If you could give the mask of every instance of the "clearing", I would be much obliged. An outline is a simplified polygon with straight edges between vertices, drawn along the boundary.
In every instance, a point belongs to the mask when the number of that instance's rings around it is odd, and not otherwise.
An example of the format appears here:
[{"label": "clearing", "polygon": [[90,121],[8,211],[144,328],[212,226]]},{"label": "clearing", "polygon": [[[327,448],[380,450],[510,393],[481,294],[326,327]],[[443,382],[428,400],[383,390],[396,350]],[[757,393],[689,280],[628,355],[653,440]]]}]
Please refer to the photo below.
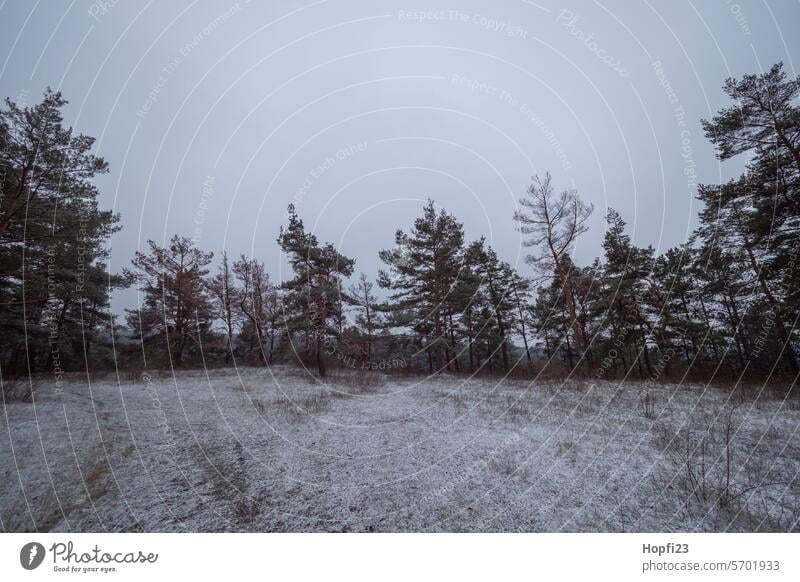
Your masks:
[{"label": "clearing", "polygon": [[399,378],[338,372],[323,386],[298,368],[275,366],[271,370],[248,368],[147,374],[130,380],[71,380],[60,385],[39,384],[34,403],[8,403],[0,421],[0,525],[4,531],[795,531],[800,529],[800,413],[796,400],[732,397],[717,390],[696,385],[644,387],[638,383],[536,381],[532,383],[455,377]]}]

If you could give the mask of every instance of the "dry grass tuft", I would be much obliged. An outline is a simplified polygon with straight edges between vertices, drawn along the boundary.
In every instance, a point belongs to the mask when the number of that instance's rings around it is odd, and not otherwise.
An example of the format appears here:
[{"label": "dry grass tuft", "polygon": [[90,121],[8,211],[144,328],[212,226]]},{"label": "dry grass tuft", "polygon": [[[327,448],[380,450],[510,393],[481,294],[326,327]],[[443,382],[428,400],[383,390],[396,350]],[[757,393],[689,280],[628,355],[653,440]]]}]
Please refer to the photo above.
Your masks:
[{"label": "dry grass tuft", "polygon": [[313,416],[317,415],[326,410],[330,407],[334,398],[334,393],[326,390],[320,390],[307,395],[291,397],[285,394],[280,396],[273,402],[275,409],[280,411],[285,414],[288,418],[295,420],[299,420],[305,417]]},{"label": "dry grass tuft", "polygon": [[0,381],[0,389],[2,397],[2,402],[6,403],[19,402],[31,402],[33,398],[33,394],[35,386],[32,381],[24,377]]},{"label": "dry grass tuft", "polygon": [[386,377],[376,372],[344,369],[336,369],[330,371],[323,381],[327,384],[339,388],[345,388],[344,392],[350,394],[355,394],[374,393],[386,383]]}]

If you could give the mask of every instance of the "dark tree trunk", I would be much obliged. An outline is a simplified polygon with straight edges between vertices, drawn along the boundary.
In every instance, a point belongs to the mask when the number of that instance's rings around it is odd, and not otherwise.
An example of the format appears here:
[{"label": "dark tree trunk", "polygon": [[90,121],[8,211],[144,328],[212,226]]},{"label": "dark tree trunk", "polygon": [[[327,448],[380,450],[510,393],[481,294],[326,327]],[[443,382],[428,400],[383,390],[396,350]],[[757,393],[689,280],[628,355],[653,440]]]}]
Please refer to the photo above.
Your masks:
[{"label": "dark tree trunk", "polygon": [[522,304],[516,284],[514,287],[515,297],[517,304],[520,319],[521,331],[528,367],[532,366],[532,359],[530,353],[529,346],[527,338],[525,320]]},{"label": "dark tree trunk", "polygon": [[326,366],[322,343],[321,334],[317,332],[316,349],[316,359],[318,370],[319,375],[322,379],[326,377]]},{"label": "dark tree trunk", "polygon": [[756,259],[751,247],[750,241],[746,234],[746,230],[743,227],[738,208],[735,204],[734,209],[739,223],[740,231],[748,257],[755,275],[770,308],[774,315],[778,338],[783,344],[783,351],[786,362],[793,375],[800,375],[800,369],[791,342],[791,338],[787,331],[777,302],[770,289],[763,271]]}]

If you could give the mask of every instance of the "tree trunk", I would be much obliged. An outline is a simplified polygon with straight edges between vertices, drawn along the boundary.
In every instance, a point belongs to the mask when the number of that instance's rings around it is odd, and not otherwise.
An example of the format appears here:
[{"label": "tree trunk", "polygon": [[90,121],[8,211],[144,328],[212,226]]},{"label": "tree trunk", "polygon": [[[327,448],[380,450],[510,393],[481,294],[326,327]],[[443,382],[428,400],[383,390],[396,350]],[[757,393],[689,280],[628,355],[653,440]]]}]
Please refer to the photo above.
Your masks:
[{"label": "tree trunk", "polygon": [[473,338],[472,317],[471,310],[469,310],[467,316],[467,326],[468,346],[469,364],[469,368],[470,374],[474,373],[474,366],[473,343]]},{"label": "tree trunk", "polygon": [[731,313],[734,319],[737,323],[733,332],[739,336],[744,354],[746,360],[750,360],[750,347],[747,335],[742,328],[742,319],[739,315],[739,310],[735,299],[729,287],[727,287],[727,293],[731,307]]},{"label": "tree trunk", "polygon": [[231,354],[233,353],[232,332],[232,327],[229,322],[227,325],[228,342],[227,340],[228,350],[226,351],[225,360],[226,364],[230,362]]},{"label": "tree trunk", "polygon": [[458,350],[455,339],[455,327],[453,324],[452,313],[448,315],[449,323],[449,327],[450,343],[453,350],[454,356],[453,361],[455,373],[460,373],[460,367],[458,354]]},{"label": "tree trunk", "polygon": [[545,344],[545,352],[548,360],[552,359],[553,355],[554,355],[550,345],[550,337],[549,330],[546,329],[544,334]]},{"label": "tree trunk", "polygon": [[[70,304],[71,303],[65,299],[57,321],[56,330],[56,344],[61,334],[67,310]],[[52,346],[52,342],[50,342],[50,348],[48,351],[46,370],[54,370],[54,355]]]},{"label": "tree trunk", "polygon": [[737,319],[724,295],[722,298],[722,303],[725,308],[728,315],[737,356],[740,368],[740,372],[744,372],[746,367],[746,366],[740,339],[740,333],[739,326],[741,322],[737,323]]},{"label": "tree trunk", "polygon": [[570,371],[571,373],[574,369],[573,355],[569,337],[569,330],[565,330],[565,340],[567,351],[567,355]]},{"label": "tree trunk", "polygon": [[514,289],[520,320],[521,328],[521,332],[528,366],[530,367],[532,364],[532,359],[530,353],[529,346],[526,333],[526,328],[523,308],[522,307],[522,303],[515,285]]},{"label": "tree trunk", "polygon": [[497,325],[501,338],[501,351],[504,370],[507,372],[509,368],[509,363],[506,344],[506,332],[504,322],[500,310],[500,301],[497,295],[493,280],[490,277],[488,281],[491,299],[494,308]]},{"label": "tree trunk", "polygon": [[647,343],[647,339],[643,329],[640,326],[640,331],[642,338],[642,349],[644,357],[646,368],[649,376],[652,376],[653,372],[649,356],[649,351]]},{"label": "tree trunk", "polygon": [[324,355],[322,347],[322,343],[321,334],[317,332],[316,349],[316,358],[319,376],[322,378],[326,378],[326,368]]},{"label": "tree trunk", "polygon": [[[573,299],[572,284],[570,277],[563,270],[559,262],[557,265],[557,271],[562,284],[565,303],[571,326],[579,363],[584,357],[581,339],[581,332]],[[572,358],[570,356],[570,367],[573,371],[575,369],[572,362]]]},{"label": "tree trunk", "polygon": [[[11,222],[17,213],[25,204],[24,202],[26,198],[24,194],[28,179],[27,177],[31,168],[27,166],[22,170],[19,182],[15,193],[8,206],[4,215],[0,221],[0,240],[6,232]],[[29,203],[37,196],[35,191],[28,194],[27,203]]]},{"label": "tree trunk", "polygon": [[272,365],[274,349],[275,333],[274,329],[271,329],[270,334],[270,352],[268,358],[268,363],[267,361],[268,366]]},{"label": "tree trunk", "polygon": [[181,332],[177,346],[174,352],[174,363],[175,367],[180,368],[182,365],[182,360],[183,352],[185,345],[185,335]]},{"label": "tree trunk", "polygon": [[783,344],[783,352],[787,363],[793,375],[800,375],[800,369],[791,343],[791,339],[787,331],[782,317],[780,313],[780,308],[769,287],[764,274],[754,255],[749,240],[742,227],[741,217],[737,206],[734,203],[734,211],[736,214],[745,249],[756,277],[769,306],[773,313],[779,338]]},{"label": "tree trunk", "polygon": [[430,345],[426,345],[426,350],[428,357],[429,369],[429,373],[433,375],[434,368],[432,354],[432,352],[430,348]]}]

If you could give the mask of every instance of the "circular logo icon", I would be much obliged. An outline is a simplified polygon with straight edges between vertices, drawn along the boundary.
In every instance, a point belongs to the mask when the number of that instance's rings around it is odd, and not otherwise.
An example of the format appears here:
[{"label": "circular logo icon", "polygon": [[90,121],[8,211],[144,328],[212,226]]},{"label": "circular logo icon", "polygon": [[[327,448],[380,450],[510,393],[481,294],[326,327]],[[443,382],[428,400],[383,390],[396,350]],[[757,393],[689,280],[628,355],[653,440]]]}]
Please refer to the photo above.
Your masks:
[{"label": "circular logo icon", "polygon": [[27,570],[32,570],[38,567],[43,562],[45,555],[45,549],[43,545],[37,542],[30,542],[23,546],[20,552],[20,562],[23,568]]}]

